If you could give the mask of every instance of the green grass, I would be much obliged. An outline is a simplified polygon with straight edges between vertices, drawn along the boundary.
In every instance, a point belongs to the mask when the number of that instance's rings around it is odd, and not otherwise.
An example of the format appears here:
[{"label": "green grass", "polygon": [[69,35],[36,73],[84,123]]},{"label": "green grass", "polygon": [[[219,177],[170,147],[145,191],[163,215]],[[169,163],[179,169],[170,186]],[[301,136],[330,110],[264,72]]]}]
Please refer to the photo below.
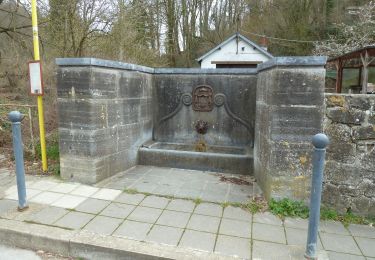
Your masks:
[{"label": "green grass", "polygon": [[136,194],[141,193],[139,192],[135,189],[125,189],[124,192],[130,194]]},{"label": "green grass", "polygon": [[[58,141],[47,141],[46,148],[47,158],[51,160],[59,160],[59,146]],[[39,159],[41,159],[41,148],[40,143],[38,143],[35,148],[36,150],[36,154]]]},{"label": "green grass", "polygon": [[277,201],[273,199],[269,202],[269,208],[272,213],[282,218],[289,217],[296,217],[307,218],[309,215],[309,210],[307,206],[301,201],[294,201],[286,198],[279,201]]},{"label": "green grass", "polygon": [[[284,219],[286,217],[294,217],[309,218],[309,208],[301,201],[295,201],[288,199],[283,199],[279,201],[272,199],[269,203],[269,208],[272,213]],[[360,216],[356,215],[349,211],[344,214],[339,214],[336,210],[322,206],[320,211],[320,215],[322,220],[328,220],[341,221],[346,227],[350,224],[366,224],[375,223],[375,218],[367,218]]]},{"label": "green grass", "polygon": [[201,204],[202,203],[202,199],[198,198],[194,199],[193,202],[197,205]]}]

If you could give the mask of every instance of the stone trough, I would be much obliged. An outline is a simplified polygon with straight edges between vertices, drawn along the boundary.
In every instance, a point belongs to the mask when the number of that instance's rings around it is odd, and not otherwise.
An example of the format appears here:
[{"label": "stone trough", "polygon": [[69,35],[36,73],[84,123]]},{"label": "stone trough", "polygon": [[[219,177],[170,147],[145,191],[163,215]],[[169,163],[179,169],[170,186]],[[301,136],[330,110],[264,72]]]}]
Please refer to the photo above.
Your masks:
[{"label": "stone trough", "polygon": [[253,175],[253,158],[252,149],[248,147],[213,146],[208,146],[206,152],[197,152],[194,144],[178,143],[154,142],[148,142],[139,149],[139,164],[144,165],[152,165],[162,167],[167,167],[187,169],[197,170],[218,172],[247,175],[248,174]]}]

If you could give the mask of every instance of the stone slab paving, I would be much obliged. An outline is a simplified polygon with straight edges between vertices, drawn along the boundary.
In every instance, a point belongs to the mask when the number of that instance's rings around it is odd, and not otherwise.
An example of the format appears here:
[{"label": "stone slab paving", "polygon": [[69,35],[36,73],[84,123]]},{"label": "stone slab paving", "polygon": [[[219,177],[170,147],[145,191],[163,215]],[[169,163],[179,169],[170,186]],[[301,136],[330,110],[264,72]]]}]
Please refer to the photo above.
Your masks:
[{"label": "stone slab paving", "polygon": [[[12,221],[16,220],[26,224],[52,227],[56,229],[70,230],[80,232],[84,231],[99,235],[108,240],[122,238],[159,245],[167,245],[173,248],[193,250],[197,252],[205,252],[223,256],[245,259],[303,259],[305,245],[307,233],[307,220],[288,218],[282,220],[268,212],[253,214],[243,209],[227,204],[225,200],[220,204],[205,201],[171,197],[161,197],[154,194],[129,193],[116,189],[111,189],[107,185],[95,187],[73,183],[64,183],[59,180],[51,178],[34,178],[27,181],[27,187],[40,192],[30,199],[30,209],[24,212],[16,212],[17,203],[15,199],[9,199],[11,195],[15,198],[16,188],[12,186],[0,187],[2,198],[0,198],[0,217],[4,220]],[[375,259],[375,228],[361,225],[351,225],[347,228],[338,222],[328,221],[322,221],[319,236],[318,248],[323,255],[321,259]],[[135,167],[130,173],[131,178],[136,181],[141,179],[137,174],[152,173],[154,180],[158,178],[161,173],[166,172],[169,177],[179,171],[161,169],[151,170],[147,167]],[[205,177],[212,183],[216,181],[222,185],[214,174]],[[197,175],[195,171],[186,173],[192,176]],[[184,179],[179,175],[177,179]]]},{"label": "stone slab paving", "polygon": [[254,197],[261,196],[262,193],[254,178],[250,176],[219,173],[180,169],[167,168],[150,166],[135,166],[127,171],[116,175],[108,179],[101,182],[96,186],[113,189],[130,190],[136,190],[139,192],[168,196],[173,196],[187,198],[198,198],[206,201],[222,203],[221,202],[245,203]]}]

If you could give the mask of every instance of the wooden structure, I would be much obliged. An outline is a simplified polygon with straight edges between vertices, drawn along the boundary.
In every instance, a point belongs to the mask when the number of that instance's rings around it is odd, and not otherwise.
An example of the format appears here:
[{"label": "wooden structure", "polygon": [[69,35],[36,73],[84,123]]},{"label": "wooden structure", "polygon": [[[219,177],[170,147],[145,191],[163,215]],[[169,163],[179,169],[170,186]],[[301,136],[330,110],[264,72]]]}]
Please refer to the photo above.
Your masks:
[{"label": "wooden structure", "polygon": [[[196,60],[201,64],[201,68],[256,68],[258,64],[262,63],[269,60],[274,57],[268,52],[266,46],[260,46],[250,40],[241,34],[237,32],[220,44]],[[262,44],[266,44],[266,40],[263,40]]]},{"label": "wooden structure", "polygon": [[358,85],[362,86],[361,87],[361,93],[367,93],[369,67],[375,67],[375,45],[367,46],[362,48],[342,55],[334,58],[329,59],[328,62],[335,65],[337,71],[336,84],[336,92],[340,94],[342,90],[343,70],[346,68],[358,68],[359,70]]}]

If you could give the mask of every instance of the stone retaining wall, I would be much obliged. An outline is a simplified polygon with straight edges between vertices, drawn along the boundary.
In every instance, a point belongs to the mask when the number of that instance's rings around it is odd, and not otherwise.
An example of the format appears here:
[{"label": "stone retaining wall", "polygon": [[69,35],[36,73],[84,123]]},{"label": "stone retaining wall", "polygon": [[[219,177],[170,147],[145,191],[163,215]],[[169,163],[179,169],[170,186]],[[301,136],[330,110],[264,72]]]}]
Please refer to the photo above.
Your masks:
[{"label": "stone retaining wall", "polygon": [[334,207],[340,211],[345,212],[349,210],[364,215],[370,215],[375,216],[375,95],[325,94],[326,111],[324,121],[324,131],[330,138],[331,142],[328,148],[327,153],[323,202],[328,205]]},{"label": "stone retaining wall", "polygon": [[151,138],[152,130],[152,76],[145,67],[128,65],[118,68],[117,62],[107,62],[103,67],[102,60],[88,59],[58,59],[57,81],[58,97],[59,135],[61,178],[91,184],[92,184],[136,165],[138,149],[143,143]]}]

